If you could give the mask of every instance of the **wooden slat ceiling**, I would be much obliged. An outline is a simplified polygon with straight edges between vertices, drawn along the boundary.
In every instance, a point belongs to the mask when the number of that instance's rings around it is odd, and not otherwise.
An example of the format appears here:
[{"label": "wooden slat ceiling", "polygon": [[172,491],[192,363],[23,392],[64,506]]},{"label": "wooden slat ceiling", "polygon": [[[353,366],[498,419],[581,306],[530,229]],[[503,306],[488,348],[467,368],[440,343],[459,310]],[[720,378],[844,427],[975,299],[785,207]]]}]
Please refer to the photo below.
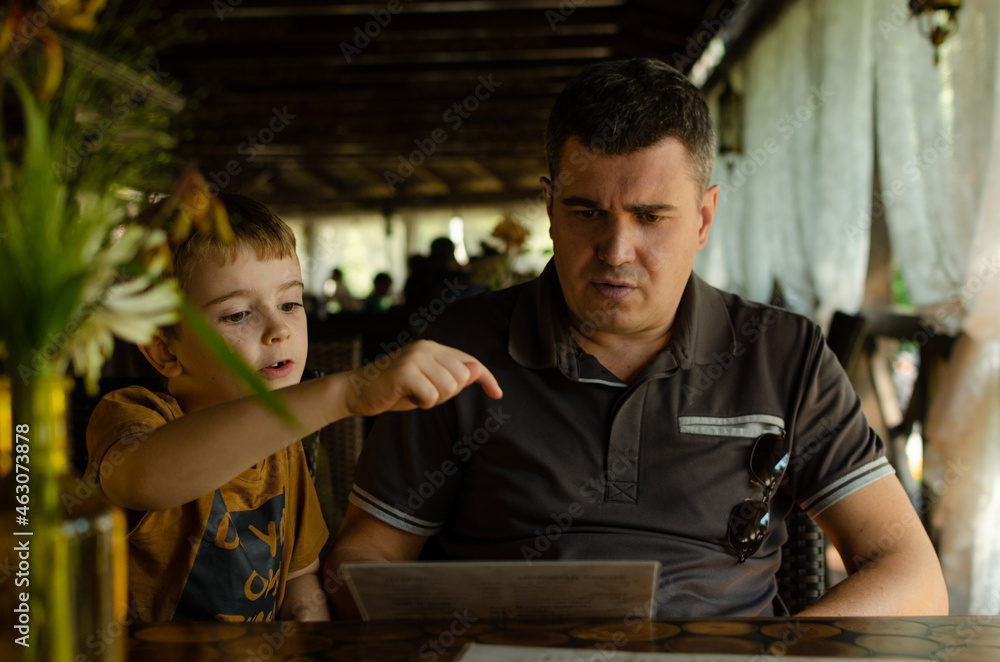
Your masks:
[{"label": "wooden slat ceiling", "polygon": [[390,210],[411,206],[505,203],[538,194],[538,177],[545,172],[542,139],[549,108],[565,81],[590,63],[609,58],[651,56],[688,65],[699,54],[690,37],[706,43],[720,13],[740,3],[730,0],[388,0],[381,2],[346,2],[241,0],[169,0],[164,11],[183,21],[186,37],[162,54],[160,67],[181,83],[181,93],[194,102],[180,152],[223,183],[226,165],[239,172],[225,188],[253,195],[286,211]]}]

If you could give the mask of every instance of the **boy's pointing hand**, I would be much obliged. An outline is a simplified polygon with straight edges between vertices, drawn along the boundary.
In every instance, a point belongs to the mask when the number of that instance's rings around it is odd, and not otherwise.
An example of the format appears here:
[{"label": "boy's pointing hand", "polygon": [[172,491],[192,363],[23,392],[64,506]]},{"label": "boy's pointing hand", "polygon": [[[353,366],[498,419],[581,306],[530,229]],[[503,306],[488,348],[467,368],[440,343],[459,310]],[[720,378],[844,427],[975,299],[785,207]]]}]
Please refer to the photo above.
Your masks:
[{"label": "boy's pointing hand", "polygon": [[446,401],[471,384],[479,383],[487,395],[495,399],[502,398],[502,391],[492,373],[476,359],[465,352],[427,340],[417,340],[391,358],[389,364],[373,377],[365,377],[366,367],[370,376],[371,365],[355,369],[350,380],[352,387],[348,395],[348,408],[353,415],[371,416],[386,411],[403,411],[418,408],[430,408]]}]

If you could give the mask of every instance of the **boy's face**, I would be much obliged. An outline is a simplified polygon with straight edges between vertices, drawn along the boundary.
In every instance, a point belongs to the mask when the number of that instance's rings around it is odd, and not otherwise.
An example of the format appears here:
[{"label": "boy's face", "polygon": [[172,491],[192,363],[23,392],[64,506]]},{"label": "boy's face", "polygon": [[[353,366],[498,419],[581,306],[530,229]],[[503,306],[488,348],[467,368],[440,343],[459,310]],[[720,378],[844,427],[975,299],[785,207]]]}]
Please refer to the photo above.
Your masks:
[{"label": "boy's face", "polygon": [[[308,344],[306,317],[302,303],[303,289],[300,266],[295,256],[277,260],[259,261],[252,250],[243,250],[234,262],[220,266],[213,258],[194,265],[186,288],[188,297],[201,309],[206,318],[246,362],[273,390],[298,383],[304,370]],[[168,339],[168,344],[180,367],[180,375],[170,378],[170,390],[186,412],[245,396],[246,392],[210,354],[187,325],[181,324],[177,337]]]}]

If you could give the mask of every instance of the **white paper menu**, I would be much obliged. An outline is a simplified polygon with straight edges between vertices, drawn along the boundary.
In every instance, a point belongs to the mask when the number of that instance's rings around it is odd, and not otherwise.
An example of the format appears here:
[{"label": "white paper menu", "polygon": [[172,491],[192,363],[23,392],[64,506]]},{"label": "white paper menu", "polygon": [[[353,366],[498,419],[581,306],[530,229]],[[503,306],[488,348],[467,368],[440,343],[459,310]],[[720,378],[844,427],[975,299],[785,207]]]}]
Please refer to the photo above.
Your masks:
[{"label": "white paper menu", "polygon": [[661,563],[653,561],[537,561],[529,564],[522,561],[505,562],[427,562],[372,564],[343,564],[343,576],[365,620],[446,619],[455,618],[456,612],[484,619],[538,619],[651,617]]},{"label": "white paper menu", "polygon": [[[596,651],[591,649],[548,648],[475,644],[468,644],[456,659],[456,662],[592,662],[597,659],[601,662],[746,662],[761,659],[761,656],[751,657],[744,654],[711,654],[636,652],[618,651]],[[842,662],[846,659],[861,659],[863,658],[786,656],[778,658],[783,662]],[[894,657],[892,658],[879,658],[880,662],[921,662],[911,657]]]}]

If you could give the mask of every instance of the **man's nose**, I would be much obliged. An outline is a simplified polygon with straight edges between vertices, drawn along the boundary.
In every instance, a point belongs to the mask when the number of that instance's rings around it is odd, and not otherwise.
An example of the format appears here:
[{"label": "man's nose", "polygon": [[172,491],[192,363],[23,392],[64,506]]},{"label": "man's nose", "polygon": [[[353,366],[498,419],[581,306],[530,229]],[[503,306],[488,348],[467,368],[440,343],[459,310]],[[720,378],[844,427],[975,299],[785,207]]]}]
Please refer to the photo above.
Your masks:
[{"label": "man's nose", "polygon": [[635,257],[635,243],[638,239],[636,229],[630,219],[621,215],[609,215],[602,227],[602,233],[598,245],[598,258],[610,265],[615,266],[633,261]]}]

